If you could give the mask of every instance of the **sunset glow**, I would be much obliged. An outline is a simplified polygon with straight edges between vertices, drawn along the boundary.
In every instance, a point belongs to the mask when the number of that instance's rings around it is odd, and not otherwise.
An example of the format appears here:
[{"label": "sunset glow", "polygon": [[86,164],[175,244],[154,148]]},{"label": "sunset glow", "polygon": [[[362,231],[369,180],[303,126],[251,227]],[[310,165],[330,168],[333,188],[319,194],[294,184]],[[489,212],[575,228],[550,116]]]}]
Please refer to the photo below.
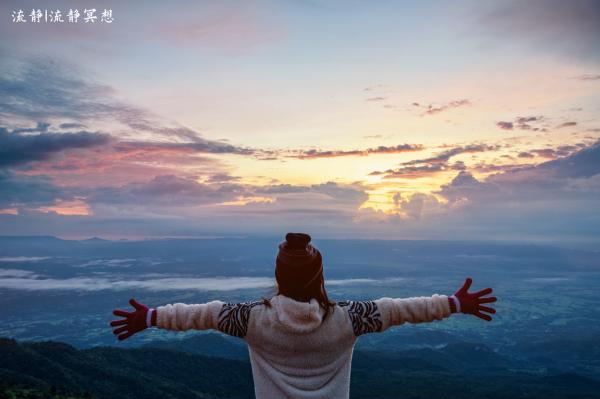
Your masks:
[{"label": "sunset glow", "polygon": [[[165,20],[168,4],[144,3],[144,23],[136,19],[137,5],[122,4],[114,6],[114,23],[94,26],[4,23],[1,28],[3,40],[0,85],[0,178],[3,184],[0,211],[0,232],[53,234],[66,237],[90,234],[122,237],[224,234],[269,234],[282,228],[306,229],[326,236],[446,238],[501,234],[495,226],[501,218],[502,237],[514,233],[534,239],[560,238],[568,231],[574,237],[596,240],[593,211],[598,204],[600,80],[597,24],[558,1],[551,7],[538,3],[460,1],[456,2],[322,3],[281,2],[248,6],[226,2],[200,3]],[[10,0],[0,6],[4,17],[20,6]],[[571,224],[565,230],[545,217],[548,213]],[[534,228],[539,219],[548,229]],[[43,224],[44,232],[31,230]]]}]

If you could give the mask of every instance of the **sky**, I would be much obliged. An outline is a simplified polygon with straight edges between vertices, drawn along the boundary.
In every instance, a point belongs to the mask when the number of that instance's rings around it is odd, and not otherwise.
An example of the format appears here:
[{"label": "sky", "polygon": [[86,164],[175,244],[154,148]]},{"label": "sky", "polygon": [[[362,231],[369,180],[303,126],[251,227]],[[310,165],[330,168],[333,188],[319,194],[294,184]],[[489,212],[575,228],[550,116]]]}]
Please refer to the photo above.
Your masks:
[{"label": "sky", "polygon": [[[282,235],[291,230],[325,238],[408,239],[459,239],[598,243],[600,239],[600,45],[600,3],[592,0],[468,1],[226,1],[123,2],[3,1],[0,7],[0,235],[53,235],[66,238],[126,238]],[[69,8],[82,13],[79,22],[67,22]],[[83,22],[88,9],[95,9],[96,22]],[[31,22],[31,11],[41,9],[41,22]],[[51,21],[58,9],[64,22]],[[21,10],[25,22],[14,21]]]}]

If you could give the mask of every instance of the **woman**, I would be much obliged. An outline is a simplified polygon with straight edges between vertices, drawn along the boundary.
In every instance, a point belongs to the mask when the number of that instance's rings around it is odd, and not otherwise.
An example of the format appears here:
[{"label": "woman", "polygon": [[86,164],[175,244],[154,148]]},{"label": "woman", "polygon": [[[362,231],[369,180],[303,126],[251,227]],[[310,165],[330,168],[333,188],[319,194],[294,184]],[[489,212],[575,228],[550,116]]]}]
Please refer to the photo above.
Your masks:
[{"label": "woman", "polygon": [[117,329],[113,331],[120,341],[150,326],[177,331],[214,329],[242,339],[248,344],[254,382],[256,398],[348,398],[352,353],[357,337],[363,334],[384,331],[390,327],[408,322],[417,323],[439,320],[459,312],[471,314],[489,321],[495,310],[482,304],[496,301],[496,297],[483,297],[493,291],[490,287],[475,293],[467,293],[472,281],[469,277],[463,286],[453,296],[437,295],[402,299],[385,297],[376,300],[331,302],[328,298],[324,285],[322,256],[310,242],[310,236],[302,233],[287,233],[285,242],[279,245],[275,271],[278,293],[270,299],[241,303],[226,303],[216,300],[202,304],[170,304],[151,309],[131,299],[130,303],[135,309],[134,313],[115,309],[114,314],[125,318],[109,323]]}]

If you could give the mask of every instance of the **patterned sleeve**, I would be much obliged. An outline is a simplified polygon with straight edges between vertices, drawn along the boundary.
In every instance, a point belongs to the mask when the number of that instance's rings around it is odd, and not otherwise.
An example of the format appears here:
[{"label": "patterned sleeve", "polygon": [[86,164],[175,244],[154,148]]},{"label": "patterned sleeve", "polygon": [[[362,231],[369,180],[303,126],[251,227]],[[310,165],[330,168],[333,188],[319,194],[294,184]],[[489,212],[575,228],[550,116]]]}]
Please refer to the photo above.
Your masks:
[{"label": "patterned sleeve", "polygon": [[252,301],[254,302],[234,303],[230,303],[224,304],[218,316],[218,322],[217,329],[222,332],[229,335],[241,338],[244,338],[247,332],[251,309],[255,306],[262,304],[262,301]]},{"label": "patterned sleeve", "polygon": [[157,327],[159,328],[177,331],[183,331],[193,329],[199,330],[214,329],[229,335],[242,338],[246,335],[251,308],[262,303],[261,301],[238,303],[224,302],[216,300],[203,304],[188,304],[178,303],[157,307]]},{"label": "patterned sleeve", "polygon": [[386,297],[375,300],[363,301],[350,301],[338,302],[339,305],[346,308],[351,321],[354,333],[357,336],[367,333],[382,332],[392,326],[404,324],[405,322],[414,323],[430,322],[436,320],[440,320],[451,315],[450,307],[448,303],[447,296],[436,294],[430,297],[400,298],[388,298]]},{"label": "patterned sleeve", "polygon": [[377,304],[373,301],[344,301],[342,302],[338,302],[338,305],[346,309],[351,321],[354,333],[357,336],[367,333],[380,332],[382,328],[382,319]]}]

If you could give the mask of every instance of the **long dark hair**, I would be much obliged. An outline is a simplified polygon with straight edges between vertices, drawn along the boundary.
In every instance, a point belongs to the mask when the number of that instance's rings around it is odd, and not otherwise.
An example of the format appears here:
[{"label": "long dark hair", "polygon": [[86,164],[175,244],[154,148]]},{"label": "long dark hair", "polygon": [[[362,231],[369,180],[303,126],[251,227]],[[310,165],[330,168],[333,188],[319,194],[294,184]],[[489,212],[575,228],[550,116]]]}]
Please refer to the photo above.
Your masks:
[{"label": "long dark hair", "polygon": [[[330,301],[326,292],[323,274],[312,284],[300,292],[297,292],[297,287],[293,286],[283,286],[276,282],[274,296],[279,295],[283,295],[300,302],[308,302],[314,298],[325,311],[323,320],[325,320],[331,310],[333,312],[335,308],[336,302]],[[264,304],[269,307],[271,306],[270,299],[263,297],[262,299]]]}]

